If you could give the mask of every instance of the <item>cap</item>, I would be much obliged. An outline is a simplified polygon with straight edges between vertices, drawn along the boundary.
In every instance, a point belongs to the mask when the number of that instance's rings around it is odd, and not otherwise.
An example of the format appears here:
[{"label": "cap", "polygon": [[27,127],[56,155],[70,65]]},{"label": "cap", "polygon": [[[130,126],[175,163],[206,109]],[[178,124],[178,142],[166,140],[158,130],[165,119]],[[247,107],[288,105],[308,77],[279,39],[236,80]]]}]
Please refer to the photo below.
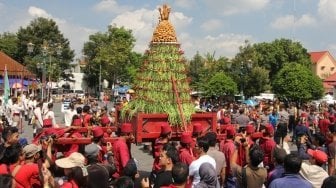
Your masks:
[{"label": "cap", "polygon": [[25,138],[20,138],[19,141],[19,145],[20,143],[21,147],[26,147],[24,146],[28,145],[28,140]]},{"label": "cap", "polygon": [[265,126],[265,130],[266,132],[264,133],[269,134],[273,134],[274,133],[274,129],[272,125],[270,124],[269,124]]},{"label": "cap", "polygon": [[23,149],[23,153],[25,156],[25,158],[29,158],[32,157],[42,149],[41,146],[38,146],[34,144],[28,144],[30,145],[26,145]]},{"label": "cap", "polygon": [[102,118],[101,116],[101,124],[102,124],[106,125],[110,123],[110,121],[108,117],[107,116],[103,116]]},{"label": "cap", "polygon": [[132,124],[128,123],[123,123],[121,127],[121,132],[124,133],[131,133],[133,131],[132,126]]},{"label": "cap", "polygon": [[256,132],[251,135],[252,140],[256,140],[263,137],[263,133],[261,132]]},{"label": "cap", "polygon": [[97,126],[92,129],[93,137],[97,137],[95,138],[103,136],[104,132],[102,128],[98,126]]},{"label": "cap", "polygon": [[69,168],[78,167],[82,167],[84,166],[85,158],[83,155],[77,152],[74,152],[69,155],[69,156],[64,158],[58,159],[55,161],[56,165],[62,168]]},{"label": "cap", "polygon": [[234,136],[236,133],[236,131],[234,127],[233,126],[229,126],[226,128],[226,132],[227,136]]},{"label": "cap", "polygon": [[187,132],[183,132],[181,136],[181,138],[180,142],[182,143],[189,144],[187,143],[192,143],[193,140],[191,134]]},{"label": "cap", "polygon": [[162,123],[161,126],[161,133],[165,134],[171,132],[172,132],[172,130],[169,124],[167,123]]},{"label": "cap", "polygon": [[193,132],[196,133],[202,133],[203,132],[203,128],[201,124],[202,123],[196,123],[194,124],[193,125]]},{"label": "cap", "polygon": [[98,144],[91,143],[91,144],[86,145],[84,150],[85,152],[85,156],[98,156],[100,148],[96,145]]},{"label": "cap", "polygon": [[307,117],[308,115],[306,114],[308,113],[302,112],[300,116],[301,117]]},{"label": "cap", "polygon": [[72,123],[72,126],[82,126],[82,120],[80,119],[74,119]]},{"label": "cap", "polygon": [[255,132],[255,129],[253,125],[249,124],[246,126],[246,132],[247,134],[251,134]]},{"label": "cap", "polygon": [[308,148],[307,153],[315,159],[318,163],[322,163],[322,164],[327,162],[328,158],[327,154],[324,152],[320,150],[315,150],[309,149]]}]

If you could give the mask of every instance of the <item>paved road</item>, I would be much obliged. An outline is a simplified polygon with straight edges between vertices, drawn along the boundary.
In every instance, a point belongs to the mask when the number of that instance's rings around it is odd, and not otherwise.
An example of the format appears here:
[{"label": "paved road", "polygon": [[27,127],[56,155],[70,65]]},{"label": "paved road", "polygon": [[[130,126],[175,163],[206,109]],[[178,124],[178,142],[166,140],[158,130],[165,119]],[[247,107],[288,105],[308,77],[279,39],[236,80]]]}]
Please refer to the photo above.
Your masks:
[{"label": "paved road", "polygon": [[[138,168],[142,175],[146,175],[151,171],[152,163],[153,165],[153,160],[152,156],[148,151],[144,151],[142,145],[138,145],[133,144],[132,147],[131,151],[132,155],[138,162]],[[33,137],[33,131],[32,126],[28,126],[27,122],[23,120],[23,132],[20,136],[28,139],[28,141],[31,141]],[[57,123],[64,124],[64,119],[63,114],[61,111],[61,103],[55,103],[54,106],[54,110],[56,121]]]}]

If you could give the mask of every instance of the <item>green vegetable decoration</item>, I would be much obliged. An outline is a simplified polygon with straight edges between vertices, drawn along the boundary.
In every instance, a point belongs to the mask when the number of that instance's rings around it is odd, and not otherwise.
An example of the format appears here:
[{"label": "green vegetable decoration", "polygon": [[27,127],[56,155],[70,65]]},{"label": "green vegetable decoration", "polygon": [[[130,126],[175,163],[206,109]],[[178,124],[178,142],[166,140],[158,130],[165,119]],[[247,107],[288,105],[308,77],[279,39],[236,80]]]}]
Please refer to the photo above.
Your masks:
[{"label": "green vegetable decoration", "polygon": [[[153,34],[152,40],[149,46],[149,50],[146,50],[143,65],[137,74],[134,90],[135,90],[135,96],[122,110],[122,117],[132,118],[137,112],[150,113],[164,113],[168,114],[168,120],[171,125],[181,127],[191,121],[191,115],[196,112],[190,96],[190,92],[189,81],[187,77],[186,65],[186,61],[183,55],[184,53],[177,41],[175,30],[169,21],[169,17],[170,9],[167,5],[163,5],[163,7],[159,8],[160,16],[159,22]],[[175,84],[176,92],[174,89],[173,84]]]}]

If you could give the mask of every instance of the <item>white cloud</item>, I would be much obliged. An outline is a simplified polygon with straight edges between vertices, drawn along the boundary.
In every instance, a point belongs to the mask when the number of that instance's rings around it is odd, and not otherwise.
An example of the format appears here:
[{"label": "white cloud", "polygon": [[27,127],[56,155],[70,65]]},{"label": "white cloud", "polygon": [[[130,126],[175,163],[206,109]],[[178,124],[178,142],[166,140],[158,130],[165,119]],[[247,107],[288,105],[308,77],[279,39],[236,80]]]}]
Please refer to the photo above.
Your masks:
[{"label": "white cloud", "polygon": [[203,30],[208,31],[213,31],[221,27],[222,25],[222,24],[221,20],[215,19],[211,19],[207,21],[200,25],[202,26],[200,26]]},{"label": "white cloud", "polygon": [[[216,51],[216,55],[231,57],[233,57],[238,51],[239,46],[243,45],[245,40],[253,41],[251,39],[252,37],[248,35],[230,34],[221,34],[217,36],[213,36],[209,35],[205,37],[201,37],[191,36],[189,32],[187,32],[188,26],[192,21],[192,18],[186,16],[182,13],[178,12],[173,12],[170,17],[171,22],[177,31],[177,36],[178,40],[181,44],[181,48],[185,51],[185,56],[189,58],[195,55],[198,50],[201,53],[211,52]],[[142,8],[131,12],[125,12],[119,15],[111,21],[111,25],[115,24],[117,26],[124,26],[124,27],[132,30],[135,37],[137,39],[134,50],[142,54],[147,48],[148,50],[148,45],[151,40],[152,34],[157,24],[159,14],[157,10],[150,10]],[[217,20],[213,20],[210,24],[213,27],[218,27],[215,25],[218,25]]]},{"label": "white cloud", "polygon": [[336,1],[334,0],[320,0],[318,4],[318,12],[322,17],[323,19],[331,21],[336,22]]},{"label": "white cloud", "polygon": [[122,13],[131,9],[131,7],[127,6],[123,6],[118,4],[116,0],[105,0],[101,1],[97,4],[94,6],[94,10],[100,12],[105,12],[118,13],[116,14]]},{"label": "white cloud", "polygon": [[181,41],[182,45],[182,49],[184,49],[187,57],[190,58],[195,55],[198,50],[202,55],[208,52],[213,53],[211,52],[216,52],[215,56],[225,56],[229,58],[232,58],[239,51],[239,47],[245,44],[245,40],[253,41],[252,37],[248,35],[244,35],[229,33],[223,33],[216,36],[213,36],[209,35],[202,38],[197,38],[184,34]]},{"label": "white cloud", "polygon": [[[148,47],[148,45],[151,40],[152,35],[155,28],[157,24],[159,15],[157,9],[153,10],[149,10],[143,8],[138,10],[125,12],[119,15],[114,19],[112,20],[111,25],[115,24],[117,26],[123,26],[128,29],[131,29],[137,41],[135,45],[134,50],[142,54]],[[177,12],[173,12],[170,17],[172,23],[176,30],[183,30],[193,19],[186,16],[182,13]]]},{"label": "white cloud", "polygon": [[22,20],[17,20],[15,25],[19,26],[23,26],[24,27],[29,24],[29,22],[33,19],[37,17],[42,17],[54,20],[58,26],[60,31],[64,36],[66,38],[70,41],[70,45],[71,49],[74,49],[76,54],[76,58],[79,58],[81,55],[81,51],[83,47],[84,42],[88,40],[89,35],[94,33],[98,31],[97,30],[84,27],[81,26],[73,23],[69,23],[67,20],[53,16],[43,9],[36,7],[32,6],[28,8],[28,16],[23,18]]},{"label": "white cloud", "polygon": [[212,11],[216,11],[218,13],[222,15],[233,15],[233,14],[249,12],[259,10],[264,8],[269,4],[270,0],[221,0],[204,0],[204,2]]},{"label": "white cloud", "polygon": [[272,28],[279,29],[286,29],[296,27],[296,28],[300,27],[311,26],[315,24],[316,24],[316,19],[310,15],[308,14],[303,14],[301,17],[297,18],[296,19],[294,15],[288,15],[281,17],[280,17],[275,20],[270,24]]},{"label": "white cloud", "polygon": [[30,6],[28,10],[29,15],[30,15],[34,17],[42,17],[47,18],[51,18],[53,17],[44,10],[37,7],[31,6]]}]

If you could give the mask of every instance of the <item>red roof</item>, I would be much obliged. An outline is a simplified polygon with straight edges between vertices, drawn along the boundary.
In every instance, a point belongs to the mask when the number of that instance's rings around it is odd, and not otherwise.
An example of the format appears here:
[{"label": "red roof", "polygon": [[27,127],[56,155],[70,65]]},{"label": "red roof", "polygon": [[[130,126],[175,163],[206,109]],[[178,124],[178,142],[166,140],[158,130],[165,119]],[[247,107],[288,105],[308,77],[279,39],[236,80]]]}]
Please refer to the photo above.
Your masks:
[{"label": "red roof", "polygon": [[326,89],[332,89],[333,87],[332,82],[331,84],[323,82],[323,88]]},{"label": "red roof", "polygon": [[27,77],[36,77],[35,74],[31,73],[27,68],[10,57],[4,53],[5,52],[0,51],[0,74],[2,75],[5,69],[5,65],[7,67],[7,71],[8,75],[22,76]]},{"label": "red roof", "polygon": [[327,51],[322,51],[318,52],[309,52],[311,60],[313,63],[317,63],[326,53],[330,53]]}]

